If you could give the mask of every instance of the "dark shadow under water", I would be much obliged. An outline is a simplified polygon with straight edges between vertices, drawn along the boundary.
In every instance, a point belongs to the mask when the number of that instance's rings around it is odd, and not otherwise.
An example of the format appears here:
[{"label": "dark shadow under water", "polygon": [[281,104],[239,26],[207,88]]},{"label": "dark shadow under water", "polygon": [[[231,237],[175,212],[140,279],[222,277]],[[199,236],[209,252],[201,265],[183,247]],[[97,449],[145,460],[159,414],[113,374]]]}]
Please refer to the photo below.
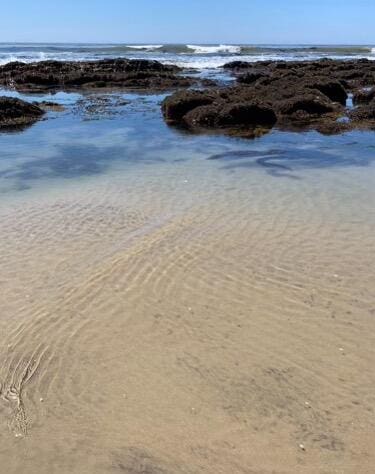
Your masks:
[{"label": "dark shadow under water", "polygon": [[16,168],[10,168],[0,172],[0,177],[9,178],[15,178],[26,181],[27,180],[39,179],[45,177],[51,177],[72,178],[80,176],[88,176],[104,172],[108,167],[107,161],[110,150],[106,149],[102,152],[96,147],[89,144],[87,145],[73,145],[67,146],[62,149],[54,156],[46,158],[37,159],[19,164]]},{"label": "dark shadow under water", "polygon": [[[296,179],[301,179],[295,172],[304,169],[320,169],[337,167],[360,166],[368,166],[375,161],[375,153],[370,150],[372,146],[362,147],[357,151],[349,151],[343,150],[339,144],[321,147],[305,148],[298,147],[297,144],[294,148],[280,149],[250,150],[230,150],[224,153],[213,155],[208,158],[210,160],[223,160],[226,164],[221,168],[228,170],[240,168],[243,169],[250,169],[256,167],[260,167],[265,168],[268,174],[275,177],[284,177]],[[360,142],[352,142],[344,144],[347,146],[361,145]]]}]

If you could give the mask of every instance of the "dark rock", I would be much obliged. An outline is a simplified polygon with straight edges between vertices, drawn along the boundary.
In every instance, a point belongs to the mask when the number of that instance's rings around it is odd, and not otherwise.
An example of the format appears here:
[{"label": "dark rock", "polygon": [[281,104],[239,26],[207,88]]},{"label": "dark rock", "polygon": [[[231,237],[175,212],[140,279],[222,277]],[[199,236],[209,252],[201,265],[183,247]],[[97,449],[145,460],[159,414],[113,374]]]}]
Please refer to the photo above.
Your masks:
[{"label": "dark rock", "polygon": [[43,101],[39,102],[33,102],[33,104],[38,106],[39,107],[43,110],[50,111],[54,111],[58,112],[66,110],[65,109],[65,107],[57,103],[50,101]]},{"label": "dark rock", "polygon": [[371,87],[373,88],[366,89],[364,90],[362,89],[356,92],[353,96],[353,100],[354,104],[367,104],[371,102],[371,101],[375,99],[375,87]]},{"label": "dark rock", "polygon": [[266,74],[261,72],[257,72],[255,71],[249,73],[243,74],[238,77],[238,82],[244,84],[251,84],[257,81],[258,79],[270,77]]},{"label": "dark rock", "polygon": [[21,91],[30,91],[35,92],[47,90],[62,90],[107,88],[111,89],[118,88],[151,88],[157,90],[179,87],[189,87],[194,81],[190,78],[179,76],[180,69],[176,66],[164,65],[157,61],[142,60],[112,59],[110,60],[76,62],[46,61],[27,64],[18,62],[14,62],[0,67],[0,86],[11,87]]},{"label": "dark rock", "polygon": [[375,99],[368,104],[363,105],[359,106],[355,109],[350,112],[350,117],[353,121],[358,122],[371,122],[372,127],[375,127]]},{"label": "dark rock", "polygon": [[308,86],[321,92],[331,100],[335,102],[338,102],[345,106],[348,95],[343,86],[339,81],[326,79],[322,78],[324,79],[316,80],[312,81]]},{"label": "dark rock", "polygon": [[226,127],[230,128],[234,126],[268,126],[272,127],[275,123],[277,119],[275,113],[269,106],[254,102],[245,103],[223,104],[219,103],[198,107],[192,110],[184,116],[184,120],[185,124],[191,127],[208,127],[206,128]]},{"label": "dark rock", "polygon": [[[188,107],[175,116],[175,122],[193,128],[216,128],[237,127],[241,133],[245,130],[250,131],[257,126],[263,116],[258,108],[256,112],[249,108],[249,104],[254,104],[267,112],[265,122],[269,127],[273,124],[284,129],[303,130],[312,128],[324,133],[338,133],[355,128],[373,128],[373,103],[375,95],[375,61],[359,60],[341,61],[330,59],[311,61],[279,61],[255,62],[235,61],[227,64],[223,67],[231,72],[237,80],[238,85],[222,88],[210,88],[200,93],[202,102],[191,101]],[[346,103],[350,91],[354,96],[354,103],[363,105],[352,111],[346,118]],[[173,96],[165,101],[172,104],[179,97]]]},{"label": "dark rock", "polygon": [[210,104],[214,101],[217,96],[216,92],[198,91],[189,90],[187,91],[179,91],[165,99],[162,104],[162,111],[166,120],[170,122],[178,122],[190,111],[198,107]]},{"label": "dark rock", "polygon": [[219,127],[218,123],[218,119],[220,112],[220,106],[213,104],[209,105],[202,105],[192,109],[183,116],[183,124],[189,127],[194,128],[194,127],[205,128]]},{"label": "dark rock", "polygon": [[241,85],[232,87],[211,89],[204,91],[190,91],[178,92],[165,99],[163,106],[164,116],[168,122],[178,123],[192,129],[197,128],[216,128],[220,129],[237,127],[243,130],[261,126],[271,127],[278,122],[284,127],[287,123],[306,122],[322,119],[328,115],[332,115],[332,121],[344,110],[342,106],[332,101],[319,90],[308,88],[304,85],[290,87],[289,82],[282,79],[266,84],[261,80],[253,85]]},{"label": "dark rock", "polygon": [[15,70],[20,67],[22,67],[26,65],[27,64],[19,61],[14,61],[12,62],[6,63],[5,65],[1,66],[2,70],[2,71],[6,72],[7,71],[11,71]]},{"label": "dark rock", "polygon": [[318,116],[329,113],[334,111],[334,106],[323,96],[320,94],[307,93],[303,95],[298,95],[279,103],[278,110],[281,115],[286,115],[292,118],[302,119],[303,118],[308,118],[311,116]]},{"label": "dark rock", "polygon": [[223,68],[230,70],[235,74],[243,72],[249,73],[259,71],[259,70],[274,77],[280,78],[284,76],[293,74],[306,80],[311,82],[316,80],[317,76],[321,79],[338,81],[347,89],[351,90],[370,85],[375,84],[375,61],[370,61],[356,60],[342,61],[327,59],[313,61],[281,61],[267,62],[259,61],[252,63],[239,61],[226,64]]},{"label": "dark rock", "polygon": [[279,70],[282,69],[282,70],[287,69],[291,67],[292,67],[292,65],[285,62],[277,62],[274,64],[274,68]]},{"label": "dark rock", "polygon": [[222,67],[225,69],[234,70],[243,69],[247,69],[253,64],[248,62],[242,61],[233,61],[228,63],[227,63]]},{"label": "dark rock", "polygon": [[25,126],[31,124],[40,118],[44,113],[42,109],[35,105],[16,98],[4,97],[0,97],[0,128]]},{"label": "dark rock", "polygon": [[322,121],[317,125],[316,130],[320,133],[324,135],[334,135],[346,132],[347,131],[351,130],[352,127],[350,123],[348,122],[326,121]]}]

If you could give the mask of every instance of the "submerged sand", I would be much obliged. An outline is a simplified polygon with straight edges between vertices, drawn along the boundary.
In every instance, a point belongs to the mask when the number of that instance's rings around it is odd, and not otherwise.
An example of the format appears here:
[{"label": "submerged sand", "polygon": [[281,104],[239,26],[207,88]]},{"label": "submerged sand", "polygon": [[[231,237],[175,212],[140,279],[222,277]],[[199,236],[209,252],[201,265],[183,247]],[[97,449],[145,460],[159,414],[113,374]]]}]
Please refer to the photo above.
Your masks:
[{"label": "submerged sand", "polygon": [[242,473],[371,473],[374,465],[375,312],[374,297],[374,173],[361,170],[342,171],[308,172],[301,181],[264,177],[263,171],[230,175],[214,170],[192,183],[187,167],[178,179],[146,167],[130,187],[116,176],[65,191],[26,196],[0,207],[1,266],[0,323],[0,466],[3,473]]}]

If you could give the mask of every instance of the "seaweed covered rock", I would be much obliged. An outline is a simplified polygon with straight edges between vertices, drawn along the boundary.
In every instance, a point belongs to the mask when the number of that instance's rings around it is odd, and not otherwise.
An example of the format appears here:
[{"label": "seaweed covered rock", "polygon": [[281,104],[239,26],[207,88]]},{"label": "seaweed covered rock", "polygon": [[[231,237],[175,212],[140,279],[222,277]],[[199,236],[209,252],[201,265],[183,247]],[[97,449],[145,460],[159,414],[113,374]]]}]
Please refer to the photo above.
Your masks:
[{"label": "seaweed covered rock", "polygon": [[229,70],[233,70],[248,69],[250,63],[245,61],[241,61],[237,60],[239,61],[234,61],[227,63],[223,66],[223,68]]},{"label": "seaweed covered rock", "polygon": [[157,90],[179,87],[186,87],[192,84],[192,79],[178,75],[180,68],[172,65],[164,65],[157,61],[147,60],[109,59],[108,60],[75,62],[71,61],[55,61],[55,60],[30,63],[13,62],[0,67],[0,85],[14,88],[21,91],[30,91],[35,92],[47,90],[96,89],[111,88],[149,88]]},{"label": "seaweed covered rock", "polygon": [[162,108],[166,122],[179,124],[191,129],[200,128],[222,129],[227,128],[252,128],[262,126],[271,128],[278,122],[283,125],[289,122],[307,122],[331,114],[336,117],[341,109],[341,105],[331,101],[326,95],[316,89],[312,90],[304,86],[299,88],[289,87],[284,81],[264,84],[261,80],[254,85],[240,85],[232,87],[209,89],[205,91],[191,91],[177,92],[164,100]]},{"label": "seaweed covered rock", "polygon": [[240,126],[264,126],[272,127],[275,123],[277,119],[275,113],[269,106],[256,102],[241,103],[219,103],[211,105],[201,106],[194,109],[185,115],[184,120],[185,124],[191,127],[204,127],[213,128]]},{"label": "seaweed covered rock", "polygon": [[[163,107],[164,116],[169,121],[174,114],[173,121],[191,129],[200,128],[221,129],[235,127],[242,130],[264,125],[271,127],[275,125],[280,128],[297,130],[314,129],[326,133],[338,133],[355,128],[373,128],[373,103],[375,95],[375,62],[366,60],[341,61],[328,59],[313,61],[272,61],[248,63],[241,61],[235,61],[227,64],[223,67],[232,73],[238,85],[219,88],[211,88],[197,92],[189,91],[187,96],[175,94],[165,100]],[[362,106],[350,111],[345,105],[350,93],[354,95],[354,103]],[[178,112],[169,114],[168,105],[175,106]]]},{"label": "seaweed covered rock", "polygon": [[342,84],[337,80],[332,80],[323,78],[321,79],[317,79],[313,80],[306,84],[306,87],[313,89],[317,89],[326,96],[332,101],[340,103],[345,106],[348,95]]},{"label": "seaweed covered rock", "polygon": [[223,66],[225,70],[230,70],[233,74],[237,76],[239,81],[243,81],[242,76],[249,74],[256,73],[260,71],[275,78],[289,77],[290,79],[297,78],[302,78],[307,81],[313,82],[318,80],[331,81],[337,81],[346,89],[351,90],[375,84],[375,62],[365,59],[341,61],[343,60],[323,59],[322,60],[306,61],[263,61],[251,62],[237,61],[229,63]]},{"label": "seaweed covered rock", "polygon": [[254,71],[247,73],[243,74],[238,77],[238,82],[244,84],[251,84],[257,81],[258,79],[270,77],[266,73],[259,71]]},{"label": "seaweed covered rock", "polygon": [[373,128],[374,126],[375,128],[375,99],[368,104],[365,104],[357,107],[357,108],[351,111],[350,116],[351,120],[355,122],[370,122]]},{"label": "seaweed covered rock", "polygon": [[165,99],[162,104],[162,109],[165,119],[170,122],[178,122],[190,111],[198,107],[210,104],[212,104],[217,95],[214,91],[204,91],[188,90],[186,91],[179,91]]},{"label": "seaweed covered rock", "polygon": [[375,98],[375,87],[368,87],[370,88],[361,89],[354,93],[353,98],[353,102],[356,104],[367,104],[374,100]]},{"label": "seaweed covered rock", "polygon": [[17,98],[5,97],[0,97],[0,128],[11,127],[20,127],[32,124],[42,116],[44,112],[41,108],[34,104],[32,104]]},{"label": "seaweed covered rock", "polygon": [[312,116],[318,116],[329,113],[334,112],[334,106],[321,94],[306,93],[297,95],[289,99],[282,101],[278,104],[278,110],[281,115],[286,116],[292,119],[306,119]]}]

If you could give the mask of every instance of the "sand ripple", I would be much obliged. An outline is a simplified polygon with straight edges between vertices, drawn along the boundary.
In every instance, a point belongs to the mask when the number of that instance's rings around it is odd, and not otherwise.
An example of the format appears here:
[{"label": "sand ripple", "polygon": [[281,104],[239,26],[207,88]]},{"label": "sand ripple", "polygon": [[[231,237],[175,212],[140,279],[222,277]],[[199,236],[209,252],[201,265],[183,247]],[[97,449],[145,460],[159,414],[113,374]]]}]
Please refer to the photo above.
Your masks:
[{"label": "sand ripple", "polygon": [[[0,459],[7,464],[7,472],[16,472],[28,462],[29,472],[68,472],[131,472],[138,473],[249,472],[280,473],[371,472],[374,394],[375,378],[371,369],[375,360],[374,337],[374,232],[373,193],[364,183],[368,199],[346,203],[337,190],[354,183],[348,174],[307,181],[283,182],[254,173],[244,176],[226,175],[225,187],[218,186],[216,171],[196,185],[195,197],[186,198],[167,182],[155,189],[152,173],[145,175],[141,189],[129,190],[119,181],[101,192],[75,192],[69,197],[51,197],[44,203],[33,200],[1,209],[1,237],[0,402]],[[18,453],[10,459],[4,452]]]}]

